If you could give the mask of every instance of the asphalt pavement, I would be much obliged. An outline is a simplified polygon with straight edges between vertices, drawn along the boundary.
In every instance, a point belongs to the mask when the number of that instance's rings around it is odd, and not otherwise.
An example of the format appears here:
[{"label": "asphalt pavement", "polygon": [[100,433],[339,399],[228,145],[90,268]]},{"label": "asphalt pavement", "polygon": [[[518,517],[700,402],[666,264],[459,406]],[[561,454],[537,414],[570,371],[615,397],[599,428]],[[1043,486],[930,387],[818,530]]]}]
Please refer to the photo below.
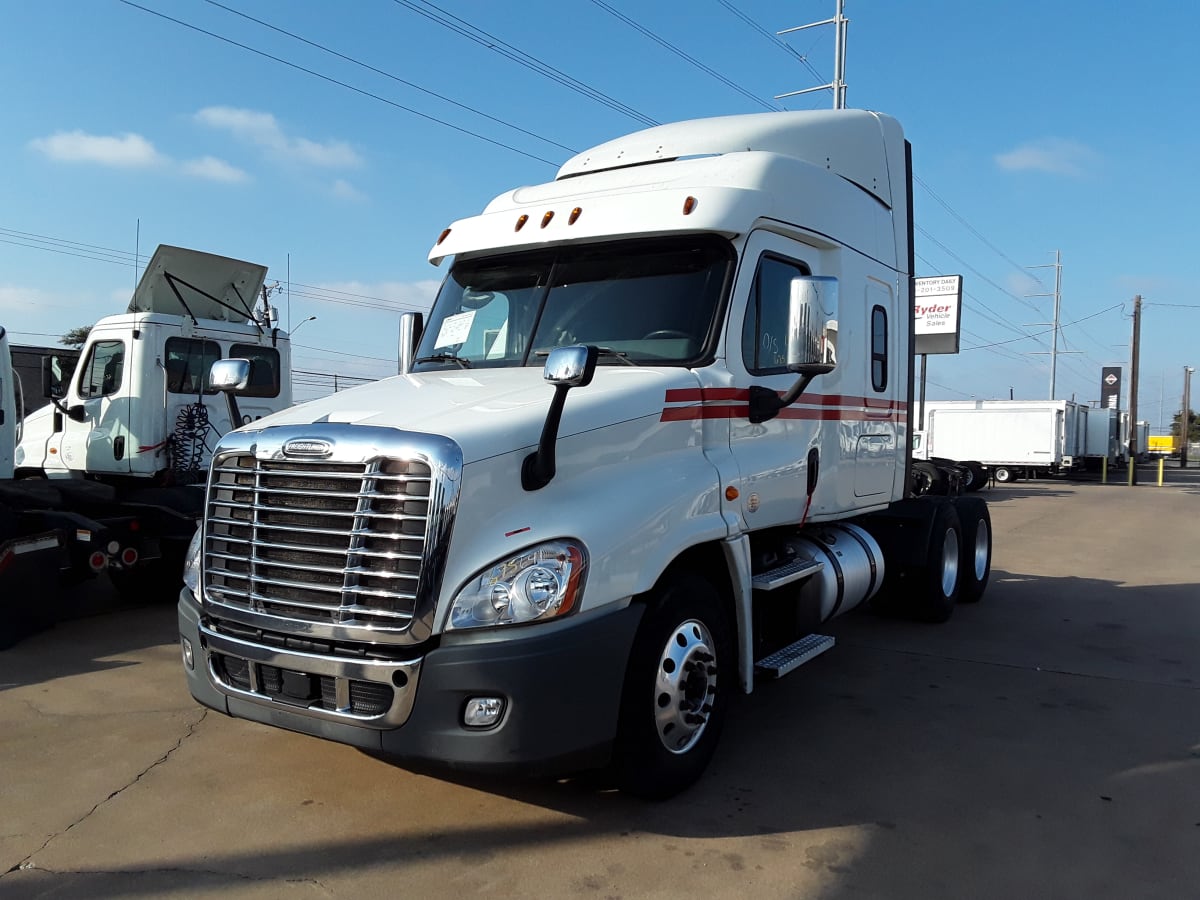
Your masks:
[{"label": "asphalt pavement", "polygon": [[649,805],[614,792],[597,778],[532,783],[410,772],[345,747],[206,712],[191,701],[183,681],[172,608],[119,606],[99,583],[71,599],[80,616],[0,654],[0,897],[486,897],[975,898],[1191,898],[1200,893],[1200,485],[1188,472],[1164,487],[1039,480],[987,489],[996,535],[990,590],[979,605],[959,606],[949,624],[928,626],[854,613],[829,625],[838,647],[736,703],[713,765],[699,785],[672,801]]}]

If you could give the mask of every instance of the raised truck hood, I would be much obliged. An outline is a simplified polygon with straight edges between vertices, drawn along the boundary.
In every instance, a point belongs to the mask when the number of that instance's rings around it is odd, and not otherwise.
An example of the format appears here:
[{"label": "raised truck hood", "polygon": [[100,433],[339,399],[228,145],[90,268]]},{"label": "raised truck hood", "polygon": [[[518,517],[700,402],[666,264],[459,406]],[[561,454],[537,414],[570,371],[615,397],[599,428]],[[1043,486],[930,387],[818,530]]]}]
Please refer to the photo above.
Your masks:
[{"label": "raised truck hood", "polygon": [[[543,381],[541,366],[508,369],[462,370],[397,376],[331,395],[266,417],[247,428],[327,423],[351,423],[441,435],[458,442],[466,464],[537,444],[555,388]],[[667,391],[697,388],[698,382],[689,369],[605,366],[598,368],[591,385],[573,389],[567,398],[559,432],[560,439],[617,423],[650,416],[660,417],[668,402]]]},{"label": "raised truck hood", "polygon": [[160,244],[140,278],[129,305],[127,312],[154,312],[182,316],[191,315],[198,319],[218,320],[244,324],[250,321],[267,273],[266,266],[195,250]]}]

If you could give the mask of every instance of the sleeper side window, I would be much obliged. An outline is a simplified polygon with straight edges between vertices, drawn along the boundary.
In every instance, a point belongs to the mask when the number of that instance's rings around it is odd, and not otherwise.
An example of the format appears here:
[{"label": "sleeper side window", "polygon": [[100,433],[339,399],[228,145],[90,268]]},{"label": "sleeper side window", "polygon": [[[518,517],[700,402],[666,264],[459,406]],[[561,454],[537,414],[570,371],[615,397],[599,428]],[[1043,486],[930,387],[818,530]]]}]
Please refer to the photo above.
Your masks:
[{"label": "sleeper side window", "polygon": [[871,317],[871,379],[873,390],[877,392],[883,392],[887,387],[888,353],[887,315],[884,307],[877,305],[872,308]]}]

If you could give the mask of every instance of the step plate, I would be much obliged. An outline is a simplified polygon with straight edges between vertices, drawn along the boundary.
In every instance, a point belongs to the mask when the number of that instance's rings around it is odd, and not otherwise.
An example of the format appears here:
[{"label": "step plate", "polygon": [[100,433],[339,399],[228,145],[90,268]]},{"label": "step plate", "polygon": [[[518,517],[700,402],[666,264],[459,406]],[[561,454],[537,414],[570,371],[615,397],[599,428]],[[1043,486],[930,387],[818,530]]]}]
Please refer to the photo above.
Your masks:
[{"label": "step plate", "polygon": [[762,572],[752,577],[752,588],[756,590],[771,591],[821,571],[825,565],[824,561],[804,560],[797,560],[783,566]]},{"label": "step plate", "polygon": [[831,648],[835,645],[835,638],[831,636],[810,634],[756,662],[755,667],[757,672],[775,678],[779,678]]}]

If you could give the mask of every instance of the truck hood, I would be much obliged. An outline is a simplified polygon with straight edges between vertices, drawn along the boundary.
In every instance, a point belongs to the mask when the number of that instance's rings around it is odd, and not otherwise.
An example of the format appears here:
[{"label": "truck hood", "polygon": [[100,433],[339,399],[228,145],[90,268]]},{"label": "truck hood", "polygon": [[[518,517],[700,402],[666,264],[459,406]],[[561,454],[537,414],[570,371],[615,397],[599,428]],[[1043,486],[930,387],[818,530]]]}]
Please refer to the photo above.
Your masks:
[{"label": "truck hood", "polygon": [[141,277],[128,307],[128,313],[156,312],[179,316],[191,315],[198,319],[220,320],[244,324],[253,319],[253,312],[266,277],[267,267],[261,265],[185,248],[160,244]]},{"label": "truck hood", "polygon": [[[345,423],[385,427],[445,436],[458,443],[465,464],[537,444],[555,388],[543,381],[541,366],[505,369],[463,370],[397,376],[348,390],[271,415],[254,423],[253,429],[282,425]],[[589,386],[572,389],[567,398],[559,431],[560,439],[613,424],[649,416],[660,417],[668,404],[668,391],[693,388],[695,402],[699,401],[698,381],[690,369],[602,366]]]}]

